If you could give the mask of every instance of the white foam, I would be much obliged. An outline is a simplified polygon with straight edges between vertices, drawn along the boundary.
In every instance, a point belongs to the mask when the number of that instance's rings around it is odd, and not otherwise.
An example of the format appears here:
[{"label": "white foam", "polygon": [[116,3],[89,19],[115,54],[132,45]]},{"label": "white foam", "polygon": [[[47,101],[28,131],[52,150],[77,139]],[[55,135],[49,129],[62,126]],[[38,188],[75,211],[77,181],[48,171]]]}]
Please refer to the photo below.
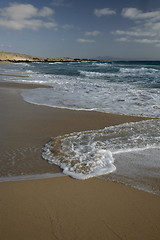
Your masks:
[{"label": "white foam", "polygon": [[[79,70],[80,74],[85,76],[88,77],[98,77],[111,76],[112,75],[113,77],[113,74],[111,73],[95,72],[89,71],[85,71]],[[114,75],[116,75],[115,73]]]},{"label": "white foam", "polygon": [[64,64],[61,62],[49,62],[48,64],[50,65],[59,64]]},{"label": "white foam", "polygon": [[[114,165],[114,160],[111,152],[103,149],[95,149],[93,146],[88,148],[88,150],[86,150],[87,146],[81,146],[80,148],[71,144],[70,148],[67,149],[67,144],[66,146],[64,142],[59,143],[59,138],[55,138],[57,139],[54,139],[54,147],[52,146],[53,142],[52,141],[45,145],[44,149],[43,150],[42,157],[50,163],[51,163],[55,164],[59,166],[63,169],[63,173],[77,179],[86,179],[97,176],[110,173],[111,172],[115,171],[116,167]],[[60,147],[56,145],[57,143],[58,141],[58,145],[63,143],[63,148],[58,148]]]},{"label": "white foam", "polygon": [[20,62],[18,63],[14,63],[14,65],[16,65],[21,66],[19,65],[24,66],[26,67],[27,65],[27,67],[30,66],[28,63],[24,62]]},{"label": "white foam", "polygon": [[142,75],[147,74],[154,74],[156,72],[160,72],[158,69],[147,68],[141,67],[143,68],[120,68],[120,72],[125,73],[140,74],[144,74]]},{"label": "white foam", "polygon": [[[160,100],[160,89],[154,89],[154,91],[151,89],[138,89],[131,86],[129,84],[107,83],[103,81],[96,81],[83,79],[79,78],[65,77],[63,75],[63,79],[59,78],[47,79],[49,85],[53,86],[53,89],[40,89],[28,90],[22,91],[22,95],[25,101],[36,104],[40,105],[44,105],[62,108],[75,109],[93,110],[103,112],[110,112],[124,114],[136,115],[155,116],[160,117],[160,112],[158,107]],[[45,84],[45,80],[40,83]],[[39,78],[38,82],[40,82]]]},{"label": "white foam", "polygon": [[[14,81],[20,83],[33,83],[53,86],[52,90],[46,89],[26,90],[21,92],[24,100],[33,104],[50,106],[54,107],[81,110],[93,110],[103,112],[108,112],[133,115],[153,116],[160,117],[159,105],[160,99],[160,88],[158,88],[160,72],[158,69],[144,67],[140,68],[134,66],[120,65],[112,63],[108,66],[108,63],[97,63],[60,63],[63,64],[62,72],[64,71],[67,75],[55,75],[53,69],[60,71],[56,64],[51,65],[48,63],[32,63],[25,65],[24,63],[20,64],[3,66],[2,68],[11,74],[16,75],[26,75],[26,77],[19,78],[13,77],[5,77],[6,80]],[[155,84],[157,88],[149,88],[152,86],[147,83]],[[106,67],[100,65],[102,64],[107,64]],[[95,64],[99,64],[99,66],[93,65]],[[46,74],[47,72],[52,74]]]},{"label": "white foam", "polygon": [[104,67],[109,67],[113,65],[110,63],[92,63],[93,66]]},{"label": "white foam", "polygon": [[107,174],[115,171],[116,167],[114,164],[113,154],[124,152],[134,151],[153,148],[160,148],[160,120],[149,120],[135,123],[127,123],[115,126],[108,127],[102,130],[88,131],[77,133],[73,133],[58,137],[46,144],[43,150],[42,157],[50,163],[56,164],[62,168],[65,174],[69,175],[75,178],[86,179],[94,176],[98,176],[103,174]]}]

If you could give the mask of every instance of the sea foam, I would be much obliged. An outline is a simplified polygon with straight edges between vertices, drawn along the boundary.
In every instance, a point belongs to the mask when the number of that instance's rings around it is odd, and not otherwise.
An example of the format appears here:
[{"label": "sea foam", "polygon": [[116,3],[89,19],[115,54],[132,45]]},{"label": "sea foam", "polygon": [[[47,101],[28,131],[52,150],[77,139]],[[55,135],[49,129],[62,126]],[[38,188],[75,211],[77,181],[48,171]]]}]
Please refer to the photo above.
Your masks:
[{"label": "sea foam", "polygon": [[12,75],[19,75],[19,78],[11,76],[3,76],[3,80],[21,83],[33,83],[45,85],[53,87],[52,89],[29,89],[21,90],[21,94],[24,100],[30,103],[41,105],[78,110],[93,110],[101,112],[108,112],[133,115],[139,115],[156,117],[160,117],[159,105],[160,99],[160,65],[148,65],[145,63],[118,63],[114,62],[110,63],[104,62],[84,62],[78,63],[55,63],[54,64],[48,63],[23,63],[11,65],[1,66],[2,73],[8,73]]},{"label": "sea foam", "polygon": [[64,173],[78,179],[85,179],[96,176],[107,174],[112,172],[116,170],[116,166],[114,165],[114,161],[113,154],[130,151],[135,151],[150,148],[160,148],[160,120],[149,120],[135,123],[127,123],[115,126],[107,127],[101,130],[89,131],[68,134],[54,138],[48,143],[43,147],[42,157],[50,163],[56,164],[62,168]]},{"label": "sea foam", "polygon": [[116,167],[114,165],[114,160],[111,152],[103,149],[97,149],[94,147],[94,143],[90,145],[86,145],[76,146],[76,144],[69,142],[68,141],[68,137],[64,135],[64,139],[63,137],[58,137],[47,143],[43,149],[42,157],[50,163],[51,163],[55,164],[59,166],[63,169],[63,173],[77,179],[87,179],[96,176],[107,174],[111,172],[115,171]]}]

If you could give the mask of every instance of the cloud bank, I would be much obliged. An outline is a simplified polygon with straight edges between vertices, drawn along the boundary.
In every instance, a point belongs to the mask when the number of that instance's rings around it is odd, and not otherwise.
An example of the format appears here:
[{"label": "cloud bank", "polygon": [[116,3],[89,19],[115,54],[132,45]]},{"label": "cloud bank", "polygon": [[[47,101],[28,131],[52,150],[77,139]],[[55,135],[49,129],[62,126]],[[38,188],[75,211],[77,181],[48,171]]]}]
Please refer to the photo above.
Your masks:
[{"label": "cloud bank", "polygon": [[53,20],[51,20],[47,21],[47,19],[54,15],[54,10],[48,7],[44,7],[40,9],[39,9],[35,7],[31,4],[26,4],[12,3],[8,6],[10,7],[2,8],[0,10],[0,26],[2,27],[9,28],[14,30],[18,30],[27,29],[37,30],[40,28],[52,28],[56,29],[58,24]]},{"label": "cloud bank", "polygon": [[94,14],[98,17],[106,16],[107,15],[113,15],[117,13],[115,11],[110,9],[111,8],[104,8],[102,9],[96,9],[94,10]]},{"label": "cloud bank", "polygon": [[89,39],[79,38],[78,37],[77,42],[82,43],[94,43],[96,41],[92,39]]},{"label": "cloud bank", "polygon": [[119,36],[116,40],[116,41],[121,42],[131,42],[147,44],[151,44],[158,47],[160,46],[160,11],[154,11],[144,12],[136,8],[124,8],[121,13],[122,17],[129,19],[133,21],[135,25],[129,29],[127,30],[117,30],[112,32],[112,34]]},{"label": "cloud bank", "polygon": [[84,34],[87,36],[94,36],[95,37],[101,34],[101,32],[97,30],[93,30],[95,31],[87,32]]},{"label": "cloud bank", "polygon": [[147,12],[145,13],[140,10],[136,8],[124,8],[122,11],[122,16],[128,18],[135,20],[139,20],[152,19],[160,19],[160,11],[153,11]]}]

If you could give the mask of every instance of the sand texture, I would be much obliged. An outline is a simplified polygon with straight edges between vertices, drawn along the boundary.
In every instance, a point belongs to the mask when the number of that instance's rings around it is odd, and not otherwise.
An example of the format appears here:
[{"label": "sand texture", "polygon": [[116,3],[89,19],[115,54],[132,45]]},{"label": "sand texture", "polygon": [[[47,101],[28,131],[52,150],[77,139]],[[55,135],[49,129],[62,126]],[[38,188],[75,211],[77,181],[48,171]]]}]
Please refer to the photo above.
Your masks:
[{"label": "sand texture", "polygon": [[150,194],[132,189],[128,187],[115,183],[107,182],[96,179],[91,179],[84,181],[75,180],[68,177],[59,177],[59,178],[40,180],[0,183],[0,227],[1,239],[10,240],[44,240],[42,239],[51,240],[76,240],[98,240],[139,240],[159,240],[160,232],[160,198]]}]

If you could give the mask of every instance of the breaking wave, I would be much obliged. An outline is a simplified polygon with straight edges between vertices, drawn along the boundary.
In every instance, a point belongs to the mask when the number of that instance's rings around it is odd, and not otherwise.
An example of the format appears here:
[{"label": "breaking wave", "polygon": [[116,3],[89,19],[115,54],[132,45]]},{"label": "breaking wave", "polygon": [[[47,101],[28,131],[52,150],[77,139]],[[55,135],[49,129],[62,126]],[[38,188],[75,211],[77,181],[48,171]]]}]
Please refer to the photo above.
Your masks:
[{"label": "breaking wave", "polygon": [[73,133],[58,137],[54,138],[48,143],[43,147],[42,157],[50,163],[56,164],[63,169],[64,174],[69,175],[75,178],[81,179],[85,179],[96,176],[107,174],[112,172],[116,170],[116,166],[114,165],[114,161],[113,154],[117,154],[123,152],[135,151],[144,149],[160,147],[160,120],[148,120],[144,121],[135,123],[127,123],[115,126],[107,127],[105,129],[94,131],[88,131],[77,133]]}]

